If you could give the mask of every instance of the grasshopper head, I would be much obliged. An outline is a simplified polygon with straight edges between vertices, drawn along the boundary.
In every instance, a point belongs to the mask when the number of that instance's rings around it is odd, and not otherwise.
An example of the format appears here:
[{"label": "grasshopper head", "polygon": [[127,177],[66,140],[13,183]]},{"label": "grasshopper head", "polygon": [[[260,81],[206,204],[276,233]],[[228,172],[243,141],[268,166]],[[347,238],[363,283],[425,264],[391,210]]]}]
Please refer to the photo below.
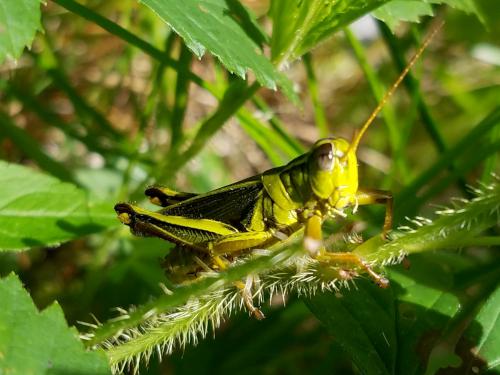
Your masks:
[{"label": "grasshopper head", "polygon": [[316,196],[321,199],[327,199],[339,209],[350,203],[351,198],[356,193],[358,186],[358,180],[357,159],[354,151],[347,140],[340,138],[328,138],[317,141],[311,150],[308,162],[310,177],[310,184],[313,191]]}]

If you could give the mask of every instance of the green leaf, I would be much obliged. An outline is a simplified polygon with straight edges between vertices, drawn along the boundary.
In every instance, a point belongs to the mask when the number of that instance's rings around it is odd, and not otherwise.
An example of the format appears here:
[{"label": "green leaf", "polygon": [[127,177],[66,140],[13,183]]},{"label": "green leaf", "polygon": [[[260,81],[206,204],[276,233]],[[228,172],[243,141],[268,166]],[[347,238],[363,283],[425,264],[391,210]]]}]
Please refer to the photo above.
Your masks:
[{"label": "green leaf", "polygon": [[363,375],[380,374],[392,374],[394,370],[397,343],[394,320],[394,304],[391,290],[384,290],[364,280],[356,281],[356,287],[346,291],[342,290],[342,296],[337,296],[332,293],[321,293],[305,301],[316,317],[324,324],[329,332],[337,342],[351,358],[353,362]]},{"label": "green leaf", "polygon": [[476,7],[473,0],[395,0],[382,6],[374,11],[373,15],[387,24],[390,29],[394,32],[401,21],[408,22],[420,22],[421,17],[426,16],[432,16],[433,14],[432,4],[447,4],[449,6],[468,13],[475,14],[481,21],[482,19],[480,13]]},{"label": "green leaf", "polygon": [[13,375],[32,374],[77,374],[81,375],[110,374],[110,369],[103,352],[87,352],[79,339],[76,329],[68,327],[61,309],[56,302],[43,311],[39,312],[28,294],[23,288],[17,276],[12,275],[0,280],[0,298],[2,305],[0,312],[0,373]]},{"label": "green leaf", "polygon": [[273,30],[271,42],[271,49],[272,61],[280,66],[294,60],[302,55],[339,29],[347,25],[356,19],[391,0],[343,0],[335,1],[313,0],[308,1],[298,0],[272,0],[270,14],[273,21]]},{"label": "green leaf", "polygon": [[41,23],[40,0],[2,0],[0,3],[0,65],[8,57],[15,59],[19,58],[25,46],[30,46],[37,30],[41,30]]},{"label": "green leaf", "polygon": [[382,6],[374,11],[372,14],[377,18],[386,23],[389,28],[394,32],[394,31],[401,21],[408,22],[413,22],[417,23],[420,22],[420,18],[424,16],[432,16],[433,12],[432,5],[426,2],[419,0],[396,0]]},{"label": "green leaf", "polygon": [[466,336],[471,339],[472,342],[477,343],[473,351],[475,356],[487,362],[487,369],[491,371],[500,371],[500,352],[498,348],[500,348],[500,287],[497,287],[484,304],[474,320],[482,327],[482,330],[474,330],[472,324],[466,332]]},{"label": "green leaf", "polygon": [[342,0],[331,2],[320,0],[305,1],[301,0],[272,0],[270,14],[273,21],[273,32],[271,40],[271,51],[272,59],[278,66],[294,60],[302,55],[339,29],[344,27],[361,16],[373,11],[373,15],[387,23],[391,29],[395,28],[400,21],[418,22],[423,15],[432,15],[432,9],[431,4],[446,4],[457,9],[470,13],[474,13],[481,19],[480,13],[472,0]]},{"label": "green leaf", "polygon": [[423,373],[426,367],[428,358],[435,346],[435,342],[448,323],[460,309],[460,301],[451,291],[453,284],[453,275],[450,269],[450,264],[454,259],[441,257],[425,255],[410,257],[411,265],[409,270],[398,267],[390,272],[391,287],[395,289],[397,296],[398,352],[398,367],[394,373],[417,374]]},{"label": "green leaf", "polygon": [[63,183],[52,177],[34,171],[25,167],[0,161],[0,250],[21,250],[36,246],[49,246],[103,230],[119,223],[116,219],[111,202],[90,202],[84,191],[71,184]]},{"label": "green leaf", "polygon": [[182,37],[192,52],[201,58],[206,50],[216,56],[229,71],[245,79],[247,71],[251,70],[262,85],[274,89],[279,85],[289,97],[294,96],[291,83],[280,73],[276,70],[268,59],[264,56],[260,44],[264,37],[251,15],[235,0],[143,0],[142,2],[150,8]]},{"label": "green leaf", "polygon": [[[498,349],[499,340],[497,319],[500,311],[498,307],[498,286],[495,293],[491,293],[498,282],[498,264],[492,265],[477,264],[474,260],[453,253],[441,252],[433,254],[429,253],[411,257],[411,266],[410,270],[396,269],[391,272],[392,285],[397,290],[398,298],[398,367],[396,373],[404,373],[409,375],[446,373],[463,374],[484,373],[485,367],[492,369],[498,365]],[[487,303],[483,303],[488,296]]]},{"label": "green leaf", "polygon": [[433,4],[445,4],[451,7],[465,12],[470,13],[476,15],[481,21],[481,14],[475,3],[475,0],[421,0],[426,1]]}]

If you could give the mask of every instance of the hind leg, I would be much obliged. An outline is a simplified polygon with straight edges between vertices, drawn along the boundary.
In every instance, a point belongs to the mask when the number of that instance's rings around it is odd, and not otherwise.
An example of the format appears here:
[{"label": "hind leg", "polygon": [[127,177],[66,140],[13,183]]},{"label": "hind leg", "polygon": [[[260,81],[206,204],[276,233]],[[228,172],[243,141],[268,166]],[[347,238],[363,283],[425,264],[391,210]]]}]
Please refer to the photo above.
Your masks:
[{"label": "hind leg", "polygon": [[[254,283],[253,276],[249,275],[245,278],[245,282],[239,281],[232,282],[239,289],[244,303],[249,312],[258,320],[261,320],[265,318],[265,316],[260,309],[256,307],[253,303],[253,296],[252,292]],[[221,256],[216,255],[212,255],[212,258],[218,266],[220,270],[225,270],[228,266],[228,262]]]}]

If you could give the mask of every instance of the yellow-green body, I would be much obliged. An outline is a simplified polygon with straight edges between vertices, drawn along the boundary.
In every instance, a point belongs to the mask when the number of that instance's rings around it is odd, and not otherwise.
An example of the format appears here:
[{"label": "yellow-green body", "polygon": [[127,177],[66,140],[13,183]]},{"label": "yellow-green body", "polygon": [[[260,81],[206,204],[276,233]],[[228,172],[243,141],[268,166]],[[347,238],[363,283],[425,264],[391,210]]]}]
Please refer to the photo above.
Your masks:
[{"label": "yellow-green body", "polygon": [[[355,204],[358,186],[357,161],[353,152],[349,153],[349,143],[343,139],[325,139],[317,142],[311,151],[291,161],[287,165],[269,170],[264,173],[204,194],[197,195],[186,193],[179,193],[159,187],[148,190],[156,190],[152,201],[162,204],[161,198],[169,197],[171,202],[175,202],[174,194],[181,195],[176,203],[170,204],[156,213],[126,203],[118,204],[116,209],[123,222],[131,227],[134,233],[157,236],[182,246],[199,250],[211,251],[215,254],[232,253],[257,247],[264,248],[303,227],[310,216],[317,215],[323,217],[339,215],[347,207]],[[322,148],[330,152],[332,159],[325,161],[331,163],[326,170],[320,168],[317,159],[317,151]],[[163,204],[169,200],[163,199]]]}]

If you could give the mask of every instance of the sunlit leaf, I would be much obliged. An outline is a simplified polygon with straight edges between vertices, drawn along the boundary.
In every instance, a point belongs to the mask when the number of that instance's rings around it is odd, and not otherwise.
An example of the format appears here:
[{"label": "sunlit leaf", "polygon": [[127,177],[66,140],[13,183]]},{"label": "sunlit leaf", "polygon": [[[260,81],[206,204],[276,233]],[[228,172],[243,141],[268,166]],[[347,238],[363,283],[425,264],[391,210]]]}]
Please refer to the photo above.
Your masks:
[{"label": "sunlit leaf", "polygon": [[333,33],[359,17],[375,9],[390,0],[345,0],[333,1],[313,0],[309,1],[295,0],[272,0],[270,14],[273,20],[273,30],[271,42],[272,60],[280,65],[296,59]]},{"label": "sunlit leaf", "polygon": [[110,374],[110,368],[103,353],[95,352],[87,352],[78,337],[78,332],[73,328],[68,327],[61,309],[56,302],[41,312],[38,311],[36,307],[16,276],[12,275],[0,280],[0,300],[2,304],[0,311],[0,373],[13,375],[36,374],[72,374],[87,375]]},{"label": "sunlit leaf", "polygon": [[0,162],[0,250],[20,250],[38,246],[49,246],[58,244],[62,242],[100,231],[118,224],[111,202],[92,202],[87,199],[87,193],[71,184],[61,182],[54,178],[22,166]]},{"label": "sunlit leaf", "polygon": [[427,256],[411,257],[411,265],[409,270],[399,269],[391,273],[391,281],[398,294],[397,302],[398,346],[398,367],[395,373],[416,374],[423,373],[427,365],[427,360],[434,347],[436,341],[448,322],[459,311],[460,303],[457,297],[451,291],[453,280],[453,276],[448,265],[439,263]]},{"label": "sunlit leaf", "polygon": [[487,362],[486,366],[488,370],[492,370],[500,371],[500,321],[500,287],[498,287],[494,293],[488,298],[475,318],[475,322],[479,324],[482,329],[475,329],[474,325],[471,325],[465,335],[470,337],[476,344],[473,350],[475,356]]},{"label": "sunlit leaf", "polygon": [[432,5],[426,2],[419,0],[395,0],[382,6],[374,11],[373,15],[387,24],[390,29],[393,30],[398,26],[401,21],[410,22],[416,22],[418,23],[423,16],[429,16],[433,15]]},{"label": "sunlit leaf", "polygon": [[2,0],[0,3],[0,65],[8,57],[15,59],[19,58],[25,46],[30,46],[37,31],[41,29],[41,25],[40,20],[41,16],[40,9],[40,0]]},{"label": "sunlit leaf", "polygon": [[264,86],[274,89],[279,85],[289,97],[294,95],[290,82],[276,70],[270,62],[263,54],[260,44],[265,38],[262,32],[244,7],[235,0],[186,0],[182,1],[172,0],[141,0],[144,4],[151,8],[154,12],[180,35],[194,54],[201,58],[207,50],[218,58],[229,71],[245,79],[248,71],[252,71],[258,81]]},{"label": "sunlit leaf", "polygon": [[473,13],[480,17],[479,13],[472,0],[343,0],[332,2],[317,0],[308,1],[294,0],[272,0],[270,14],[273,20],[273,32],[271,42],[272,60],[280,65],[294,60],[313,48],[320,42],[341,28],[346,26],[353,21],[362,16],[373,11],[374,15],[385,22],[393,29],[402,21],[418,22],[423,15],[432,15],[432,9],[431,4],[446,4],[469,13]]},{"label": "sunlit leaf", "polygon": [[476,7],[473,0],[394,0],[377,9],[372,13],[375,17],[385,22],[390,29],[394,31],[401,21],[408,22],[420,22],[420,19],[424,16],[433,16],[433,11],[432,4],[446,4],[452,7],[475,15],[481,20],[481,16]]},{"label": "sunlit leaf", "polygon": [[365,279],[364,281],[356,282],[356,288],[344,291],[337,296],[331,293],[321,293],[306,301],[311,310],[315,315],[326,327],[335,340],[351,358],[354,364],[360,369],[363,374],[393,374],[396,352],[396,336],[394,320],[394,304],[391,290],[383,290],[374,285],[370,285]]}]

